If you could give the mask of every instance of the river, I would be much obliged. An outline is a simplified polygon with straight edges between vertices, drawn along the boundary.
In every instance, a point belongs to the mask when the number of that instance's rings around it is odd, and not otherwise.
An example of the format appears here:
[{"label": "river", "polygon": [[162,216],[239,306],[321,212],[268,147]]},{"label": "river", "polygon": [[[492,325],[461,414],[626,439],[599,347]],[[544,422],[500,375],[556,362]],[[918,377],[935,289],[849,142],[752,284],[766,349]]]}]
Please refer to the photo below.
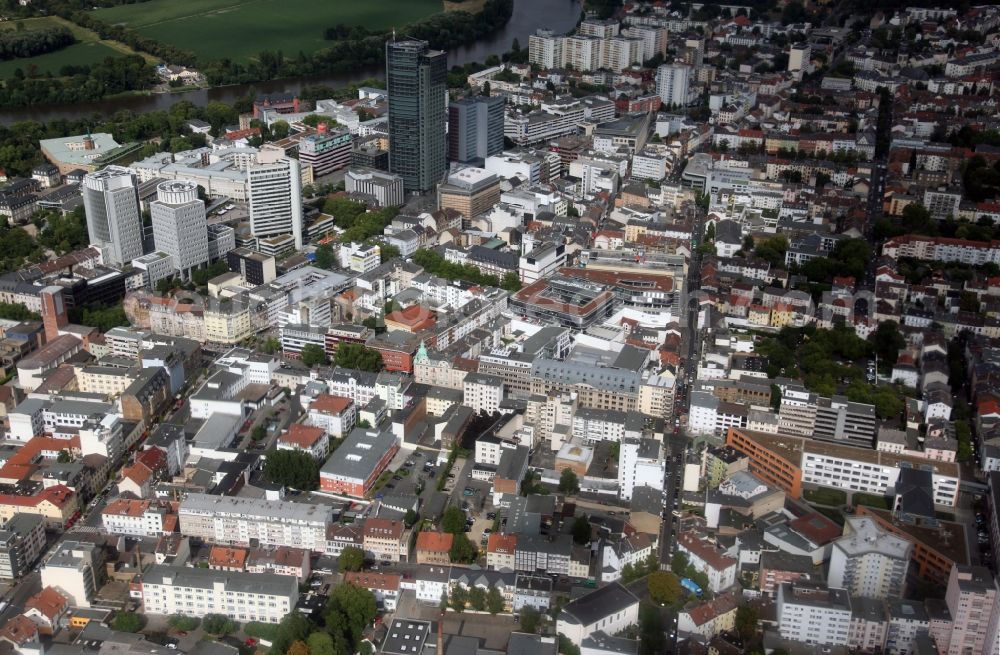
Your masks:
[{"label": "river", "polygon": [[[91,102],[0,110],[0,123],[5,124],[26,120],[47,121],[64,118],[75,119],[96,114],[106,116],[121,110],[144,112],[166,109],[175,103],[184,100],[203,106],[212,101],[231,103],[244,96],[252,89],[261,92],[297,91],[305,84],[324,84],[336,87],[367,79],[384,77],[384,69],[357,70],[353,73],[271,81],[245,85],[236,85],[166,94],[134,95],[107,99]],[[567,32],[575,26],[581,12],[581,0],[515,0],[511,18],[502,30],[491,37],[449,52],[449,65],[462,65],[473,62],[482,62],[491,54],[499,55],[509,50],[514,39],[518,39],[522,48],[528,48],[528,36],[539,28],[548,28],[557,32]]]}]

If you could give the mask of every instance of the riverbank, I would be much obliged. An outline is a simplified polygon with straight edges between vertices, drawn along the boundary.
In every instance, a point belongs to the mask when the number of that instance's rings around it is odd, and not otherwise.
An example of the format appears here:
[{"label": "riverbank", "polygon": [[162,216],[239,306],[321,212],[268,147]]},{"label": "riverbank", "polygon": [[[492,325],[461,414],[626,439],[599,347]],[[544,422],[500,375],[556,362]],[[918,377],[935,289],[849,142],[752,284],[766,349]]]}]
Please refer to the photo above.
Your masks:
[{"label": "riverbank", "polygon": [[[300,92],[303,86],[320,84],[337,88],[372,78],[384,79],[384,67],[360,67],[347,73],[299,77],[253,84],[236,84],[176,93],[120,96],[100,100],[54,105],[36,105],[29,108],[11,108],[0,110],[0,123],[7,125],[20,121],[31,120],[44,122],[61,119],[72,120],[94,116],[107,116],[123,110],[138,113],[167,109],[177,102],[185,101],[203,107],[212,102],[231,104],[254,93]],[[568,31],[576,25],[583,5],[577,0],[514,0],[513,12],[509,21],[501,30],[472,44],[449,51],[449,66],[485,61],[490,54],[498,55],[509,50],[515,38],[526,48],[529,35],[539,28],[547,28],[559,32]]]}]

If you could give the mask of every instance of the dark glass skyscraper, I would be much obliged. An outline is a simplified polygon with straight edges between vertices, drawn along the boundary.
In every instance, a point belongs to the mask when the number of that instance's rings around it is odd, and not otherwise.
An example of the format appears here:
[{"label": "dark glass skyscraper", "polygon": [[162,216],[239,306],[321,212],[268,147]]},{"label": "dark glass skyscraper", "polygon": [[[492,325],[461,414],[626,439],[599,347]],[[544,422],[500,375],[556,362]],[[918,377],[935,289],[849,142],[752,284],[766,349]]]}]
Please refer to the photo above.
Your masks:
[{"label": "dark glass skyscraper", "polygon": [[389,110],[388,115],[390,147],[389,153],[390,171],[401,176],[406,191],[426,191],[433,188],[442,178],[446,169],[446,106],[447,56],[445,52],[429,50],[427,42],[410,39],[386,42],[386,71]]}]

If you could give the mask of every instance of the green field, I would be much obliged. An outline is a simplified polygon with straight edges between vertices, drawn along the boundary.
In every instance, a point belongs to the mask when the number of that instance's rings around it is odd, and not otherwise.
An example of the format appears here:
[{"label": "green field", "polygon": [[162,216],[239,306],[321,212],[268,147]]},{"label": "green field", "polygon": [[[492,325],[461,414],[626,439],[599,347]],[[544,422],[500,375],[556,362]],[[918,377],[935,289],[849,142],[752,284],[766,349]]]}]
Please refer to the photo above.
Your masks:
[{"label": "green field", "polygon": [[295,57],[300,51],[311,53],[329,44],[323,38],[324,29],[340,23],[382,29],[403,26],[441,11],[442,0],[370,0],[364,1],[330,0],[318,2],[314,0],[150,0],[146,2],[121,5],[96,11],[95,16],[108,24],[125,24],[146,36],[190,51],[199,57],[209,59],[230,58],[236,60],[247,60],[263,50],[282,51],[286,57]]},{"label": "green field", "polygon": [[18,68],[27,74],[30,66],[34,66],[38,73],[50,73],[57,75],[62,67],[68,65],[87,65],[102,61],[106,58],[127,54],[134,54],[132,50],[119,43],[103,41],[93,32],[58,17],[44,17],[0,22],[0,30],[15,29],[19,23],[23,23],[27,29],[38,29],[59,26],[66,26],[77,38],[78,43],[58,51],[29,58],[0,61],[0,79],[11,77]]}]

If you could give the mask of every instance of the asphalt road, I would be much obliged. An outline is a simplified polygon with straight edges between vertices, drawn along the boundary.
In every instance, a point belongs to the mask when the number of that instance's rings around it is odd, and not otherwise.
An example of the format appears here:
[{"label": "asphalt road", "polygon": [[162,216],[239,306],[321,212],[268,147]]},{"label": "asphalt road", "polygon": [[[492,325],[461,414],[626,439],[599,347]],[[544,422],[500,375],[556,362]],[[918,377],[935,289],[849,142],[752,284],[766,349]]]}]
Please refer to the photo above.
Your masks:
[{"label": "asphalt road", "polygon": [[[683,335],[683,348],[686,353],[685,366],[679,379],[677,392],[684,395],[675,399],[673,418],[679,421],[681,415],[687,413],[690,388],[693,383],[697,365],[701,340],[698,328],[698,305],[690,306],[690,299],[695,296],[700,284],[701,254],[697,252],[697,247],[701,242],[705,216],[699,207],[693,225],[692,243],[693,251],[687,275],[688,292],[683,309],[687,317],[686,329]],[[668,568],[673,550],[677,519],[673,514],[675,502],[683,482],[684,468],[684,457],[688,440],[681,429],[677,434],[667,437],[668,458],[664,482],[664,515],[661,526],[659,559],[663,568]]]}]

